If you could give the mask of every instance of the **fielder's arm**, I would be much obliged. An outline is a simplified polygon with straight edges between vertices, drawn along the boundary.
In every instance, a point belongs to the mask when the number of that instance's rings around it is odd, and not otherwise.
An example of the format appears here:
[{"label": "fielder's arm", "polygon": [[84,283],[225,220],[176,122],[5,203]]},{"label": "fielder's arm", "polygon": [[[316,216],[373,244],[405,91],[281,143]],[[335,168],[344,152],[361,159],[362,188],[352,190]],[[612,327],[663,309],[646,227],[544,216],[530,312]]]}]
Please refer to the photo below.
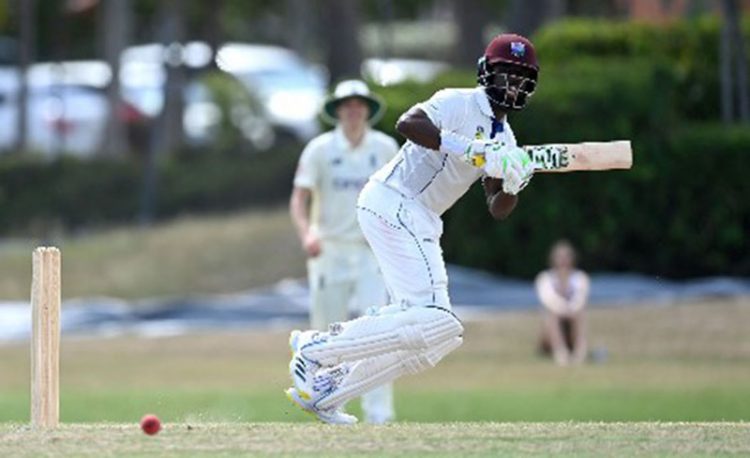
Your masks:
[{"label": "fielder's arm", "polygon": [[321,251],[320,242],[316,235],[310,229],[310,201],[312,196],[312,192],[309,188],[297,187],[295,185],[290,200],[289,208],[291,218],[297,231],[298,236],[302,245],[308,256],[315,257],[319,255]]},{"label": "fielder's arm", "polygon": [[517,205],[518,200],[518,196],[504,193],[503,190],[502,180],[488,177],[485,177],[482,181],[489,213],[497,220],[502,220],[508,217]]}]

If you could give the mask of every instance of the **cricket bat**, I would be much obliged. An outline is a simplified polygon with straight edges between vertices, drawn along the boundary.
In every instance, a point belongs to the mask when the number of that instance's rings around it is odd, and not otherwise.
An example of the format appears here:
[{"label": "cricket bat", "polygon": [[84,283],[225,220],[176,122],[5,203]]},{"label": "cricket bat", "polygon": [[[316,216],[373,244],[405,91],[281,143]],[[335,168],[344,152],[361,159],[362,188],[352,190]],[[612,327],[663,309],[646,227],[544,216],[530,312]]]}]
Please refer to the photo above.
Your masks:
[{"label": "cricket bat", "polygon": [[524,146],[523,148],[534,162],[536,166],[535,172],[557,172],[590,171],[618,169],[630,169],[632,165],[632,156],[631,141],[625,141],[597,142],[588,142],[572,144],[553,144],[530,146]]}]

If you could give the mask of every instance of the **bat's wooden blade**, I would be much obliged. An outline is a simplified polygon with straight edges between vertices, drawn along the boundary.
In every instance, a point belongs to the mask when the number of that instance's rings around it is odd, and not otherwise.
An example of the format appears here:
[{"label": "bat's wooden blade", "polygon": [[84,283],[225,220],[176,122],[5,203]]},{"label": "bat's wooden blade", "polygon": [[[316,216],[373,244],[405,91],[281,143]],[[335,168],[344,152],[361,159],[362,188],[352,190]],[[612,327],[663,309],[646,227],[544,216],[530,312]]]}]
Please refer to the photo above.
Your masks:
[{"label": "bat's wooden blade", "polygon": [[536,165],[536,172],[558,172],[589,171],[619,169],[628,169],[632,167],[632,156],[631,141],[623,141],[601,142],[589,142],[573,144],[554,144],[530,146],[523,147],[527,152]]}]

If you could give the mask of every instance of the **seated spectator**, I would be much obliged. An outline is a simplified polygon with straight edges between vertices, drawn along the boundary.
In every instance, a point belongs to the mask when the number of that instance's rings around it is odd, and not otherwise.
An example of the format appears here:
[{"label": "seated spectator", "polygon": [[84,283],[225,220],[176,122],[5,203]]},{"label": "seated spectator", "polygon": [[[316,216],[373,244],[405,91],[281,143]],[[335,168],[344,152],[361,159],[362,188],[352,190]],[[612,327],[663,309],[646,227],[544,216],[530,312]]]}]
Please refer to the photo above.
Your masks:
[{"label": "seated spectator", "polygon": [[552,356],[558,365],[579,364],[585,360],[587,349],[587,336],[585,310],[588,299],[590,282],[587,274],[575,268],[576,260],[576,253],[572,245],[567,240],[560,240],[550,249],[549,262],[550,268],[538,274],[535,283],[537,295],[544,308],[543,328],[540,349],[543,354]]}]

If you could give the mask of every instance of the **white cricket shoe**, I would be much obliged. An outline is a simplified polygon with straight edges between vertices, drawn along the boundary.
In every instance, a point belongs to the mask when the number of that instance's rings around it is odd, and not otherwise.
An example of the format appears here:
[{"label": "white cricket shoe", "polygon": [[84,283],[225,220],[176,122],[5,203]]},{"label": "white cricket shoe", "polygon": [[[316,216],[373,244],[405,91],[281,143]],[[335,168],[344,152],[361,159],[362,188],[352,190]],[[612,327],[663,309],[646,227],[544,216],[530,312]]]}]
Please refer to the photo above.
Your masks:
[{"label": "white cricket shoe", "polygon": [[335,367],[322,367],[314,361],[303,356],[299,350],[305,344],[312,341],[309,339],[319,333],[312,331],[302,332],[294,331],[290,337],[290,348],[292,352],[292,357],[289,364],[289,371],[293,387],[302,398],[314,403],[328,395],[337,388],[344,376],[348,374],[349,369],[348,365],[342,364]]},{"label": "white cricket shoe", "polygon": [[291,332],[289,339],[289,345],[292,356],[289,366],[289,373],[294,387],[301,393],[305,395],[312,396],[312,383],[315,376],[321,366],[314,361],[304,357],[299,350],[306,344],[314,342],[319,333],[316,331],[304,331],[295,330]]},{"label": "white cricket shoe", "polygon": [[315,407],[313,399],[305,393],[301,393],[295,388],[288,388],[285,392],[288,399],[303,410],[316,416],[321,421],[328,424],[347,425],[357,424],[358,420],[355,416],[345,413],[339,409],[319,409]]},{"label": "white cricket shoe", "polygon": [[293,386],[286,391],[287,397],[294,403],[304,410],[316,416],[323,422],[333,424],[353,424],[357,422],[357,418],[344,412],[338,407],[326,409],[316,408],[316,402],[328,395],[336,388],[348,371],[348,365],[342,365],[332,368],[324,368],[318,363],[303,356],[300,350],[306,345],[324,340],[328,334],[315,331],[303,331],[295,330],[290,334],[289,343],[292,356],[289,366],[289,371]]}]

